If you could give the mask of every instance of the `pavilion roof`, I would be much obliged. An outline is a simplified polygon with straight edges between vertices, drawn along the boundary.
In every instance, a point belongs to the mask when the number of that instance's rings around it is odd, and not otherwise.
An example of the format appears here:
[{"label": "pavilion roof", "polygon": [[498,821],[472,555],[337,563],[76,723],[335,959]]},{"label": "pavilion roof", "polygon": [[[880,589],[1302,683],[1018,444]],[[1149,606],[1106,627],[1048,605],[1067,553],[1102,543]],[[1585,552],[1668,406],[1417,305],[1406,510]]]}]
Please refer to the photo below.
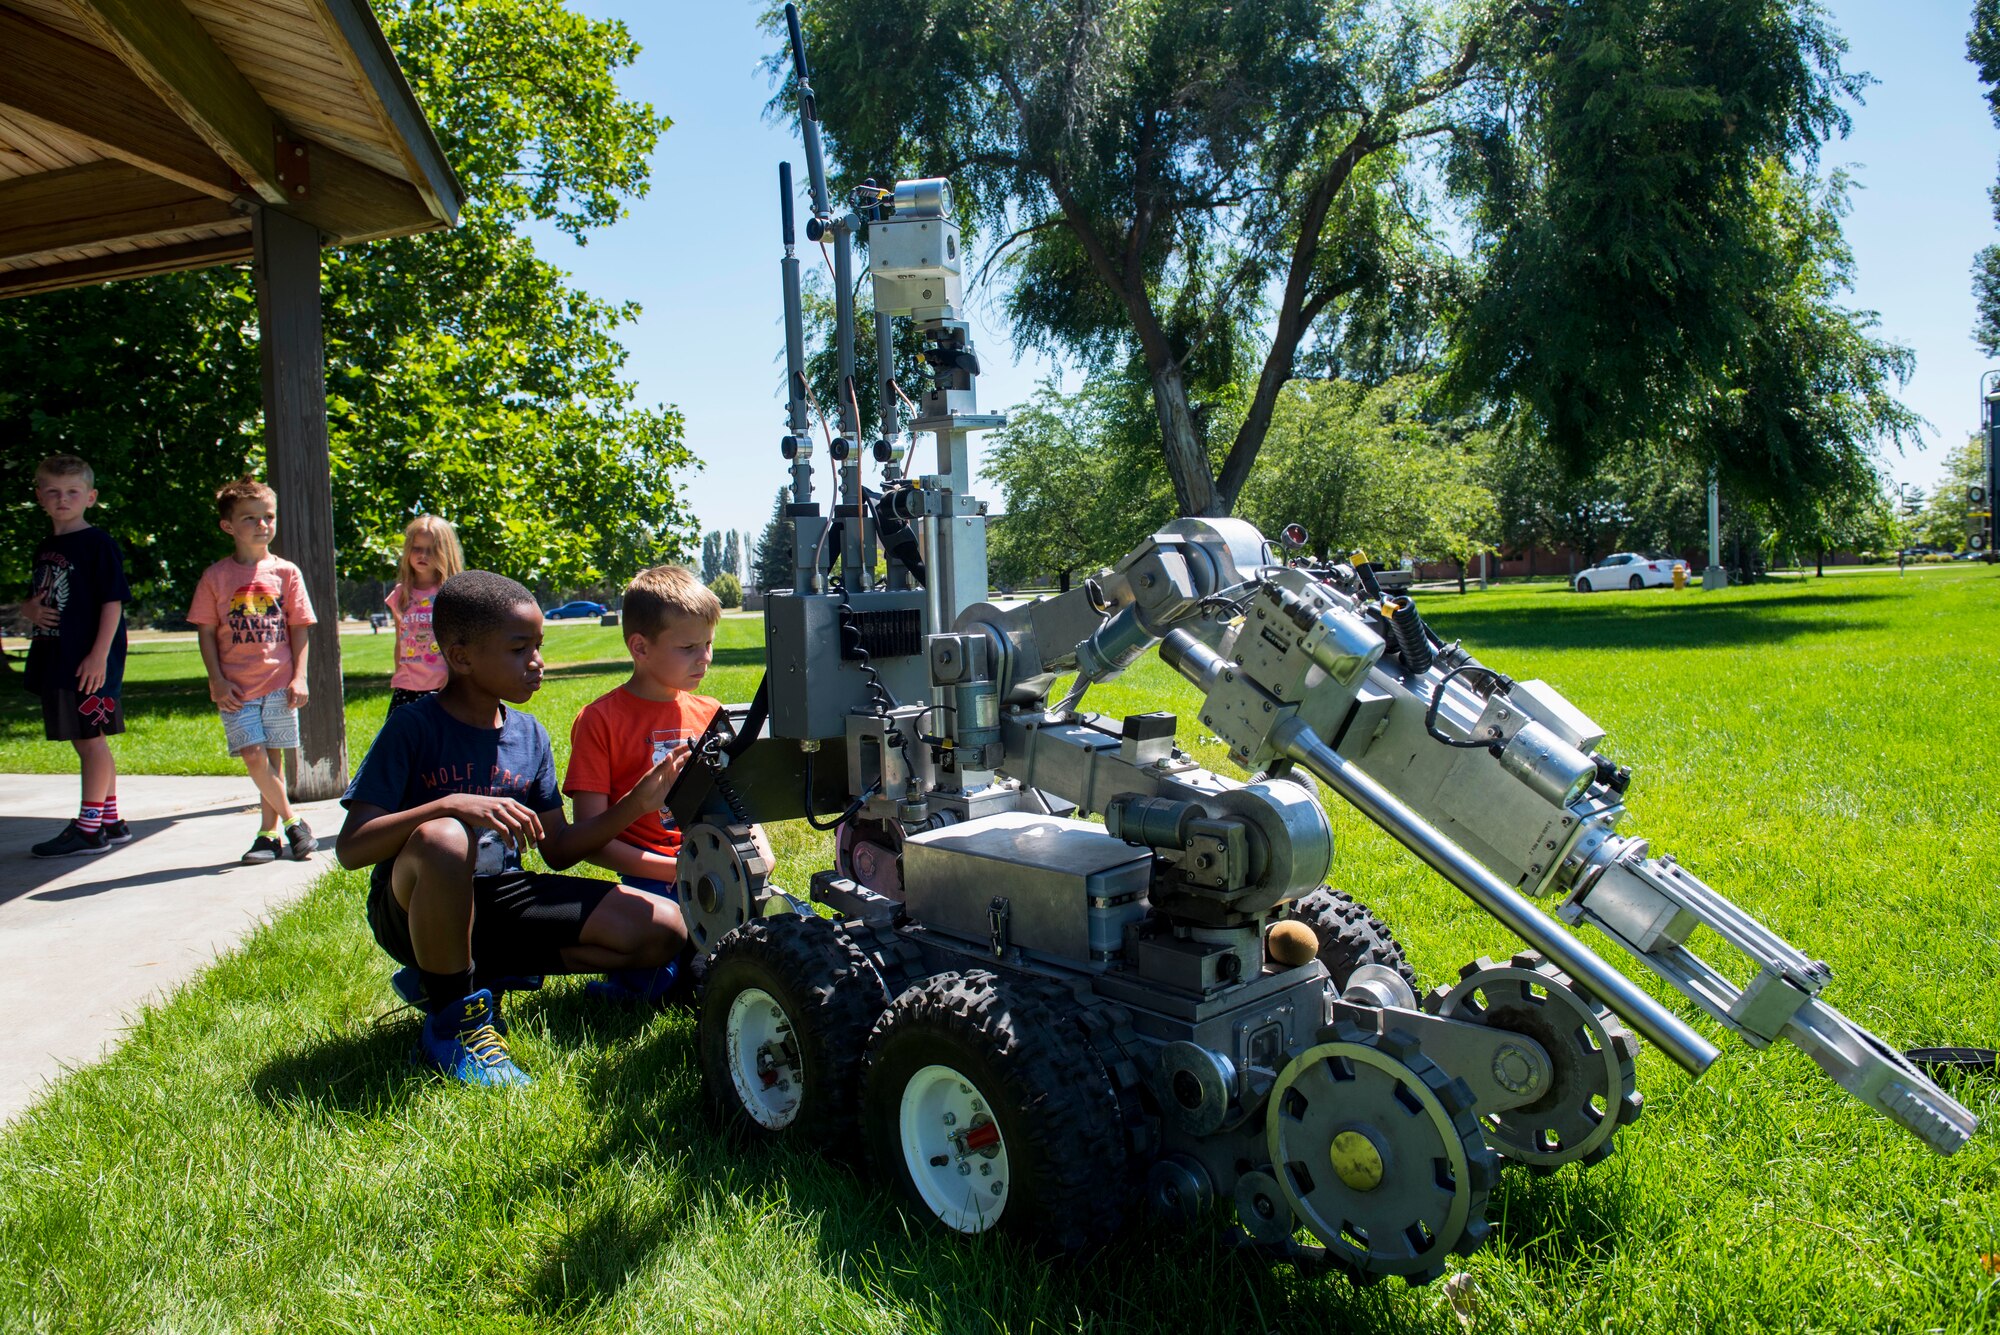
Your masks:
[{"label": "pavilion roof", "polygon": [[252,251],[252,215],[259,207],[280,210],[312,225],[330,245],[451,227],[462,203],[461,188],[364,0],[0,0],[0,297],[248,259]]}]

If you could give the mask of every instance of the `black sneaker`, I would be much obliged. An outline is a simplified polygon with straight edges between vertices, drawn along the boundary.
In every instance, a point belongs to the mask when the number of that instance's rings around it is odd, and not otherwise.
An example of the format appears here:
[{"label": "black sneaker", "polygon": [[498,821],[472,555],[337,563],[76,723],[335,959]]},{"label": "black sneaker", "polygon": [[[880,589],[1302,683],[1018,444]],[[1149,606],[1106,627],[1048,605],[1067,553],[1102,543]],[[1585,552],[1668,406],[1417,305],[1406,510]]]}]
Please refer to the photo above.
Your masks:
[{"label": "black sneaker", "polygon": [[100,828],[109,845],[120,845],[130,842],[134,837],[127,823],[121,819],[104,823]]},{"label": "black sneaker", "polygon": [[110,844],[102,830],[85,832],[73,819],[53,838],[33,846],[31,850],[34,857],[43,858],[101,854],[109,850]]},{"label": "black sneaker", "polygon": [[284,835],[288,846],[289,856],[292,860],[306,860],[317,847],[317,840],[307,823],[302,818],[285,828]]},{"label": "black sneaker", "polygon": [[258,864],[272,862],[284,855],[283,848],[276,838],[260,833],[246,852],[242,855],[241,862],[248,864]]}]

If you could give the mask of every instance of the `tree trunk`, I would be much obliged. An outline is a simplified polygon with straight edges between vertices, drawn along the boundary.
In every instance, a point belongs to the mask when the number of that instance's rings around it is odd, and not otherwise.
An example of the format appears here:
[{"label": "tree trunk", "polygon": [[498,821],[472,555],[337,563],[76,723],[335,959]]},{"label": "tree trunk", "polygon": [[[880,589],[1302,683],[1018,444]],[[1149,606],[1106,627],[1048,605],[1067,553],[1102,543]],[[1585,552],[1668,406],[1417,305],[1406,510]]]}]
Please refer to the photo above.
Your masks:
[{"label": "tree trunk", "polygon": [[1458,590],[1461,595],[1467,593],[1466,574],[1466,564],[1464,560],[1455,558],[1458,580]]},{"label": "tree trunk", "polygon": [[1071,588],[1072,572],[1070,568],[1066,567],[1059,572],[1059,591],[1063,593],[1069,592]]},{"label": "tree trunk", "polygon": [[1223,515],[1227,511],[1221,506],[1206,452],[1193,421],[1185,380],[1178,362],[1168,361],[1157,368],[1150,368],[1156,414],[1162,433],[1165,460],[1174,488],[1180,513],[1185,517]]},{"label": "tree trunk", "polygon": [[1816,575],[1823,578],[1824,574],[1825,548],[1817,548],[1816,569]]}]

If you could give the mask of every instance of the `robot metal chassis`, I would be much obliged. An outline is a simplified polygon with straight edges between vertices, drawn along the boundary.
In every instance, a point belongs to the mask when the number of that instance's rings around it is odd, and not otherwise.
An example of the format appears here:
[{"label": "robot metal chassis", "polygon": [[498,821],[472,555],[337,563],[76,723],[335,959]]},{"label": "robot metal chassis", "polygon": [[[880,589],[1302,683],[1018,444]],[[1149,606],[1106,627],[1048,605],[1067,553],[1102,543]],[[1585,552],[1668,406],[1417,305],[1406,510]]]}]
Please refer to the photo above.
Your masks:
[{"label": "robot metal chassis", "polygon": [[[839,212],[830,207],[797,12],[787,9],[812,189],[808,239],[833,241],[840,402],[831,516],[816,506],[789,166],[781,171],[795,577],[766,601],[767,674],[754,703],[717,722],[669,800],[686,836],[679,872],[684,914],[708,963],[698,1037],[709,1096],[746,1131],[862,1157],[944,1227],[969,1234],[1002,1225],[1070,1250],[1107,1239],[1137,1205],[1193,1221],[1225,1207],[1249,1240],[1296,1255],[1299,1230],[1352,1275],[1426,1281],[1487,1237],[1486,1195],[1503,1160],[1542,1170],[1601,1159],[1643,1106],[1633,1075],[1639,1036],[1698,1076],[1717,1049],[1531,902],[1549,896],[1562,923],[1593,926],[1752,1046],[1797,1043],[1840,1085],[1944,1154],[1966,1143],[1976,1121],[1895,1052],[1820,999],[1830,973],[1669,858],[1616,831],[1630,775],[1602,755],[1603,732],[1545,682],[1515,682],[1431,634],[1408,597],[1381,589],[1368,567],[1294,568],[1240,520],[1177,520],[1076,591],[1024,604],[986,602],[985,509],[969,492],[968,434],[1003,424],[976,407],[977,357],[961,307],[961,251],[946,181],[864,185]],[[1525,941],[1511,961],[1471,960],[1456,982],[1422,995],[1391,935],[1366,909],[1325,887],[1333,839],[1313,778],[1352,805]],[[1176,748],[1173,716],[1137,713],[1111,724],[1080,709],[1085,693],[1154,650],[1201,691],[1200,721],[1249,781],[1213,774]],[[855,384],[852,241],[866,230],[876,317],[881,491],[863,488]],[[807,903],[772,886],[749,825],[792,818],[839,830],[837,866],[812,878]],[[908,430],[936,437],[937,472],[909,478],[895,405],[893,326],[915,323],[931,373]],[[1749,965],[1742,988],[1686,948],[1703,926]]]}]

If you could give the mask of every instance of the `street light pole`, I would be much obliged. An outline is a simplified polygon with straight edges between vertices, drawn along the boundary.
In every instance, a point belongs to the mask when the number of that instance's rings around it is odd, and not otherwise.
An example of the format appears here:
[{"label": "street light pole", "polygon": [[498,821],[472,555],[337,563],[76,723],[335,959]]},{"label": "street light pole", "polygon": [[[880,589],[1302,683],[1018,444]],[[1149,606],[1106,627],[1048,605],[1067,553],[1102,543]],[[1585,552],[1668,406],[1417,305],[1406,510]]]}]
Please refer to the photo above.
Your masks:
[{"label": "street light pole", "polygon": [[1727,570],[1721,565],[1719,521],[1719,483],[1716,472],[1712,469],[1708,488],[1709,561],[1702,579],[1703,590],[1726,588],[1728,583]]}]

